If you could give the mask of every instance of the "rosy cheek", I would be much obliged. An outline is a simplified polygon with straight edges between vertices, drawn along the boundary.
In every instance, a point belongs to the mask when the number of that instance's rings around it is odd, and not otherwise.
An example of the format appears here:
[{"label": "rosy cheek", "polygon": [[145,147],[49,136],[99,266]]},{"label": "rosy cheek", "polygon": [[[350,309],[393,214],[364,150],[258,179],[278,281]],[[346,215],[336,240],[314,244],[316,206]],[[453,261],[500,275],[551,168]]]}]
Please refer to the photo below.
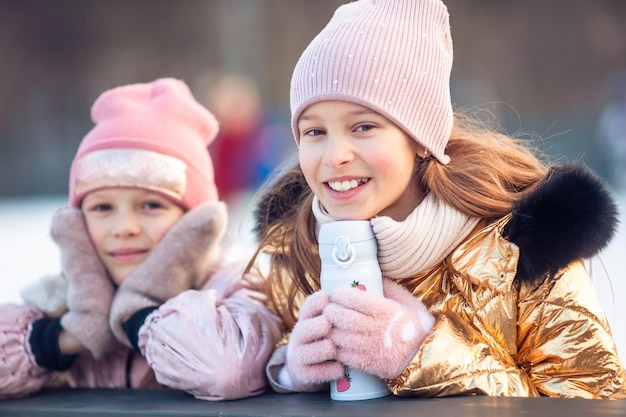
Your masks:
[{"label": "rosy cheek", "polygon": [[161,243],[160,242],[165,234],[167,230],[163,230],[161,233],[154,237],[156,238],[154,243],[155,245],[159,243]]},{"label": "rosy cheek", "polygon": [[301,164],[301,168],[306,181],[309,186],[310,187],[314,189],[315,185],[315,172],[313,167],[309,164],[303,163],[305,164]]},{"label": "rosy cheek", "polygon": [[176,220],[165,226],[164,226],[154,234],[154,243],[155,245],[159,243],[165,235],[171,228],[179,219],[176,219]]},{"label": "rosy cheek", "polygon": [[98,234],[96,229],[88,222],[87,223],[87,232],[89,237],[91,241],[95,245],[98,240],[99,242],[99,232]]},{"label": "rosy cheek", "polygon": [[96,250],[99,254],[104,251],[104,239],[101,235],[97,234],[90,234],[90,240]]}]

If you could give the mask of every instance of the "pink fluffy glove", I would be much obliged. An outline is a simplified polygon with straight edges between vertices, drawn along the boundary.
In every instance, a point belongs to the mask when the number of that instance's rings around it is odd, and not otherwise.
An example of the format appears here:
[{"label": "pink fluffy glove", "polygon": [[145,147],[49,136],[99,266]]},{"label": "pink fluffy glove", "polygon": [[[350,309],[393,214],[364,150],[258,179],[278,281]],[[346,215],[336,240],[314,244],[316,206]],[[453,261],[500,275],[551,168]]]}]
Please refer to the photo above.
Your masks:
[{"label": "pink fluffy glove", "polygon": [[218,261],[218,245],[225,233],[227,220],[227,210],[224,202],[205,202],[185,213],[163,237],[147,259],[120,285],[114,298],[109,319],[109,323],[117,339],[128,346],[132,347],[122,325],[130,316],[143,308],[157,306],[186,290],[201,287],[208,277],[211,269]]},{"label": "pink fluffy glove", "polygon": [[286,362],[280,376],[281,384],[288,386],[299,392],[312,392],[319,391],[324,384],[342,377],[344,373],[344,366],[337,361],[335,345],[328,337],[332,327],[322,312],[329,303],[328,295],[322,291],[317,291],[306,298],[300,309],[299,318],[291,334],[287,347]]},{"label": "pink fluffy glove", "polygon": [[413,358],[425,337],[434,323],[434,318],[427,310],[424,304],[403,287],[387,278],[383,280],[383,290],[385,298],[362,291],[352,287],[338,288],[330,296],[330,301],[324,310],[324,316],[333,327],[330,336],[337,349],[337,360],[352,368],[358,369],[383,379],[397,378]]},{"label": "pink fluffy glove", "polygon": [[67,301],[68,312],[61,319],[61,326],[90,351],[94,358],[99,359],[115,347],[116,341],[108,325],[109,312],[114,293],[114,286],[98,256],[88,234],[82,213],[79,209],[71,208],[65,208],[57,211],[52,219],[51,228],[51,236],[60,249],[62,270],[68,284]]}]

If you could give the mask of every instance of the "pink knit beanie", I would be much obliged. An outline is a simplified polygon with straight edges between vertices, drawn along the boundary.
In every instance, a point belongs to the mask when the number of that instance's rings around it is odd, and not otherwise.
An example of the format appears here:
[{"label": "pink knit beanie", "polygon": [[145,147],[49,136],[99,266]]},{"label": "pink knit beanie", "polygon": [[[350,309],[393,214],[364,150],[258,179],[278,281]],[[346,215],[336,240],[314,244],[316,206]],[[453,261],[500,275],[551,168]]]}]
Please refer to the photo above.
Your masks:
[{"label": "pink knit beanie", "polygon": [[180,80],[165,77],[150,83],[121,86],[105,92],[97,99],[91,110],[91,117],[96,125],[85,137],[81,143],[71,167],[69,189],[69,204],[73,207],[80,207],[81,201],[87,193],[107,187],[133,187],[147,189],[161,194],[188,210],[203,202],[218,199],[212,162],[207,148],[218,132],[218,123],[213,115],[195,100],[188,86]]},{"label": "pink knit beanie", "polygon": [[439,0],[360,0],[340,6],[324,29],[316,36],[303,53],[296,65],[291,82],[291,100],[292,128],[299,143],[298,120],[302,112],[313,103],[328,100],[340,100],[352,102],[368,107],[386,117],[405,131],[408,135],[428,149],[441,163],[448,164],[449,158],[444,152],[453,124],[453,114],[449,84],[453,55],[447,7]]}]

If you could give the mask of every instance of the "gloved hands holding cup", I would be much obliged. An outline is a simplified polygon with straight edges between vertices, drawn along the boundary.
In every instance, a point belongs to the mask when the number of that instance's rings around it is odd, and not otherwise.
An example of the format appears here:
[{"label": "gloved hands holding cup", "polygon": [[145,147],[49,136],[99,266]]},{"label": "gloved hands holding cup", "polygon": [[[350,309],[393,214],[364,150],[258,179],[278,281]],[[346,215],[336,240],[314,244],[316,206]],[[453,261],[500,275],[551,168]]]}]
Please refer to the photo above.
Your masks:
[{"label": "gloved hands holding cup", "polygon": [[383,281],[383,291],[385,298],[349,287],[338,288],[330,294],[328,304],[323,307],[323,318],[333,327],[328,334],[336,350],[336,360],[352,368],[358,369],[383,379],[395,378],[404,370],[415,354],[434,323],[434,318],[419,299],[415,298],[407,289],[385,277]]}]

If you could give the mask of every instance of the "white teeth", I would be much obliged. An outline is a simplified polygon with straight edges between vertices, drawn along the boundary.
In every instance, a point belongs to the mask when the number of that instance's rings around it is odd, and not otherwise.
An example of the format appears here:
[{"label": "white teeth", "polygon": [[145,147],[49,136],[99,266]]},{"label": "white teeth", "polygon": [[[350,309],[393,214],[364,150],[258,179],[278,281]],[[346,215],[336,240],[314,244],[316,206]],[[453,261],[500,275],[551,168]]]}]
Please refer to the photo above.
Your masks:
[{"label": "white teeth", "polygon": [[356,188],[360,183],[365,183],[369,181],[368,179],[361,179],[357,180],[353,179],[354,180],[338,181],[332,182],[328,182],[330,188],[336,191],[343,192]]}]

